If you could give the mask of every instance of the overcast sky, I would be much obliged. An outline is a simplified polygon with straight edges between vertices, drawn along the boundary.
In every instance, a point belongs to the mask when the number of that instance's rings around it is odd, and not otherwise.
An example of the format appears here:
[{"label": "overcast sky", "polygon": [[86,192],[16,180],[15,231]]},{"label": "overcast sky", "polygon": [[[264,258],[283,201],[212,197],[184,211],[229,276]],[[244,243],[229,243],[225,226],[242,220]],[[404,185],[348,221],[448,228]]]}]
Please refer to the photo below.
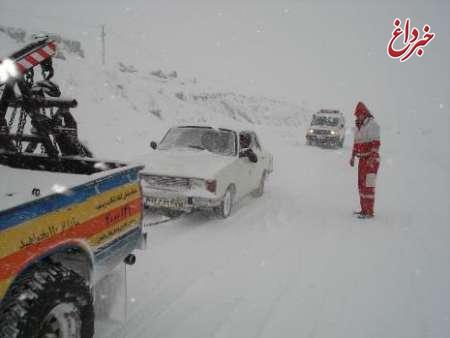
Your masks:
[{"label": "overcast sky", "polygon": [[[403,111],[421,111],[428,113],[448,108],[450,83],[450,22],[448,18],[450,7],[448,1],[386,1],[360,2],[340,1],[187,1],[145,0],[129,1],[54,1],[44,0],[32,11],[26,10],[29,6],[28,1],[1,0],[0,9],[0,22],[11,25],[60,31],[74,38],[98,45],[99,25],[105,22],[107,34],[108,62],[113,63],[119,60],[140,66],[157,67],[162,66],[202,80],[213,80],[227,88],[237,88],[246,91],[300,102],[305,101],[312,107],[335,107],[350,111],[358,99],[365,100],[373,110],[388,113]],[[429,24],[437,37],[425,48],[423,58],[414,57],[402,64],[386,55],[386,47],[391,35],[394,17],[405,18],[410,16],[412,25],[421,29],[424,24]]]}]

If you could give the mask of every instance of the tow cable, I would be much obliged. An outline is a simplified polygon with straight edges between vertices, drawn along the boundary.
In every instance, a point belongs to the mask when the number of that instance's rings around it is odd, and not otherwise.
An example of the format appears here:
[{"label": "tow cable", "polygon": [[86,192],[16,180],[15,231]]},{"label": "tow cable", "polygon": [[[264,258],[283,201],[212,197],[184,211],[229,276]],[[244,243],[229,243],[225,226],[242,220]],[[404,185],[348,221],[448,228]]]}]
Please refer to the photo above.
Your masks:
[{"label": "tow cable", "polygon": [[[144,213],[144,227],[149,227],[166,223],[180,218],[188,214],[190,214],[186,212],[182,212],[174,216],[170,216],[163,214],[160,212],[153,210],[149,210],[147,209]],[[150,220],[146,221],[146,218],[148,218],[148,216],[154,216],[151,218],[154,218],[154,220]],[[159,220],[158,217],[154,217],[155,216],[159,216]]]}]

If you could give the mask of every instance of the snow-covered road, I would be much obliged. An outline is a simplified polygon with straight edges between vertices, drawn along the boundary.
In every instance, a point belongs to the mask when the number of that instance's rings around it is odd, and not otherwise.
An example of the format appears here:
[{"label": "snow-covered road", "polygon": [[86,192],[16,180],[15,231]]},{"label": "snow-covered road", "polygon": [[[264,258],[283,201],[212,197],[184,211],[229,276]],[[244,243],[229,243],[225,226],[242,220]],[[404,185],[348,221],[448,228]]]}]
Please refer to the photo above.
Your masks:
[{"label": "snow-covered road", "polygon": [[205,214],[195,214],[150,229],[151,249],[138,253],[138,263],[128,270],[128,321],[120,328],[99,332],[98,336],[125,337],[393,337],[447,337],[450,330],[450,282],[448,241],[450,232],[446,223],[449,218],[448,198],[446,192],[449,183],[441,184],[440,179],[448,175],[443,168],[418,161],[388,150],[383,151],[383,164],[380,171],[376,220],[358,221],[350,213],[357,206],[356,171],[348,166],[349,149],[329,150],[305,146],[299,141],[278,141],[276,152],[276,170],[268,182],[265,195],[257,200],[249,198],[241,202],[230,219],[219,220]]}]

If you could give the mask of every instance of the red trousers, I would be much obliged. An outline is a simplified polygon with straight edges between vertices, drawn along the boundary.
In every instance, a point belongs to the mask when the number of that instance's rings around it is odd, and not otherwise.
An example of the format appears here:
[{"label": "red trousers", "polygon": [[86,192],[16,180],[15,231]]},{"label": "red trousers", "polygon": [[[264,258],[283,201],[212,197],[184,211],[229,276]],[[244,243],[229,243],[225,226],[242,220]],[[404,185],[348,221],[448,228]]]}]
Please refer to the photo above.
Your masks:
[{"label": "red trousers", "polygon": [[365,157],[359,159],[358,170],[358,186],[360,198],[361,210],[363,214],[369,215],[373,215],[374,213],[375,194],[376,176],[378,171],[379,165],[379,158],[369,158]]}]

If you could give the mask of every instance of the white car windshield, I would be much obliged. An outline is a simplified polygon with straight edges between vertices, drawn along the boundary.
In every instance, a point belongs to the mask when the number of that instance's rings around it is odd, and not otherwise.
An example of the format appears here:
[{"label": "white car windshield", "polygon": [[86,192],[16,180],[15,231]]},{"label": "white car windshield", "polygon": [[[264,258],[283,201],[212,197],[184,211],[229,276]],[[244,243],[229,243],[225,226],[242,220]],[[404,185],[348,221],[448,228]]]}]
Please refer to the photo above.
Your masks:
[{"label": "white car windshield", "polygon": [[229,130],[208,128],[209,127],[177,127],[169,130],[161,142],[158,146],[158,150],[165,150],[177,148],[189,148],[202,150],[206,150],[213,153],[228,156],[233,156],[236,152],[236,138],[234,132]]},{"label": "white car windshield", "polygon": [[339,119],[334,117],[322,116],[314,116],[314,117],[311,123],[312,126],[316,125],[319,126],[337,126],[339,122]]}]

